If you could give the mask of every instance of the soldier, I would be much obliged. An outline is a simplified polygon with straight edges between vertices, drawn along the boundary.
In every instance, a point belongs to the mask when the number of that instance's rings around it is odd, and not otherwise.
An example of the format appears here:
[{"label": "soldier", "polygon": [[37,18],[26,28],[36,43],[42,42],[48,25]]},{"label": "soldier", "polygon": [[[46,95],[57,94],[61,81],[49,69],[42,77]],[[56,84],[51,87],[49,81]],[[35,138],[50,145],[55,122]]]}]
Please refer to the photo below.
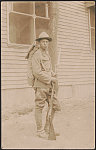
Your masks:
[{"label": "soldier", "polygon": [[[56,75],[52,70],[51,62],[50,57],[48,53],[48,45],[51,40],[52,42],[52,40],[46,32],[42,32],[36,40],[37,41],[38,41],[40,46],[37,51],[36,51],[32,57],[31,62],[32,60],[32,68],[33,74],[35,78],[34,84],[35,94],[35,116],[37,128],[37,135],[42,138],[47,138],[48,136],[47,132],[44,131],[46,131],[45,128],[42,127],[42,111],[44,107],[46,100],[48,103],[48,99],[49,99],[51,95],[52,87],[51,83],[53,82],[55,85],[57,82]],[[60,111],[60,106],[58,101],[56,97],[56,93],[54,93],[53,100],[53,111],[52,113],[54,117],[55,110],[56,111]]]}]

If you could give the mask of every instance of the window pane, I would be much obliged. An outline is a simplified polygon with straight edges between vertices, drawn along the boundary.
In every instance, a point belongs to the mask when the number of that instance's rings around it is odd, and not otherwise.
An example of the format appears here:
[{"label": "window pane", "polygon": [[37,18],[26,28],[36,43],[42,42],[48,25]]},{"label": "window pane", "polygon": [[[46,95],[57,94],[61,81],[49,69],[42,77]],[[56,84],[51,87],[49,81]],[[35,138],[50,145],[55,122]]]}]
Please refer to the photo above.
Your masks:
[{"label": "window pane", "polygon": [[94,7],[90,7],[90,15],[91,27],[95,27],[95,8]]},{"label": "window pane", "polygon": [[36,18],[36,35],[37,39],[38,37],[41,32],[47,32],[49,35],[49,24],[50,20],[38,18]]},{"label": "window pane", "polygon": [[10,42],[20,44],[32,44],[34,36],[34,31],[33,18],[28,16],[18,14],[12,13],[10,13],[9,16],[9,36]]},{"label": "window pane", "polygon": [[41,2],[36,2],[35,5],[35,12],[37,16],[46,17],[48,17],[49,7],[49,3],[47,2],[43,2],[39,1]]},{"label": "window pane", "polygon": [[33,14],[33,6],[32,2],[13,2],[13,11],[24,13],[29,14]]},{"label": "window pane", "polygon": [[91,29],[91,46],[94,51],[95,49],[95,29]]}]

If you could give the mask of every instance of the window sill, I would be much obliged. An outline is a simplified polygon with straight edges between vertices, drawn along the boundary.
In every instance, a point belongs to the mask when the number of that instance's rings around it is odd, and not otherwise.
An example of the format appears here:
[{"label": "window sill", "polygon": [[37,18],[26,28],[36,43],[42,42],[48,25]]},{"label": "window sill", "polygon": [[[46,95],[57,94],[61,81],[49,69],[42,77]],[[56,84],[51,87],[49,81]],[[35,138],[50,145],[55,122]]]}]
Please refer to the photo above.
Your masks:
[{"label": "window sill", "polygon": [[51,19],[48,17],[36,16],[36,18],[44,19],[49,20]]}]

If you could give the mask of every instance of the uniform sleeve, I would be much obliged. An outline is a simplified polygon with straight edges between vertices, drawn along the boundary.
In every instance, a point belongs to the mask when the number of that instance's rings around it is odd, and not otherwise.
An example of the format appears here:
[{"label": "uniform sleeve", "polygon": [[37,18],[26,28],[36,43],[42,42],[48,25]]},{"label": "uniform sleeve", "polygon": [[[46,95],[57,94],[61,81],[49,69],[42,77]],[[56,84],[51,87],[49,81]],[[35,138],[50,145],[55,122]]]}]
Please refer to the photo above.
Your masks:
[{"label": "uniform sleeve", "polygon": [[51,80],[51,74],[47,73],[49,72],[43,71],[41,70],[40,57],[35,55],[32,57],[32,66],[33,74],[35,77],[36,78],[40,81],[46,84],[50,84]]}]

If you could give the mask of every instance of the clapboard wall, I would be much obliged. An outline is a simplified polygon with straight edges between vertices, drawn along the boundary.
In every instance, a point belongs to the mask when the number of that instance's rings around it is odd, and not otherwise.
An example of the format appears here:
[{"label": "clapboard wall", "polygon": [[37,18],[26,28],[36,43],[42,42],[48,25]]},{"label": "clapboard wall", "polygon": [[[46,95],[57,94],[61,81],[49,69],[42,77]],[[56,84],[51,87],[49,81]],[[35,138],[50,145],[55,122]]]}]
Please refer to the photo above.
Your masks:
[{"label": "clapboard wall", "polygon": [[29,87],[27,83],[27,61],[25,59],[26,54],[27,56],[28,48],[30,47],[26,46],[20,46],[9,44],[8,39],[8,27],[9,29],[8,21],[7,6],[7,2],[2,2],[1,5],[1,79],[2,89],[6,89],[21,88]]},{"label": "clapboard wall", "polygon": [[[60,57],[60,61],[58,67],[58,73],[59,85],[66,85],[87,84],[94,83],[94,53],[95,52],[90,50],[89,32],[88,17],[88,10],[85,6],[85,5],[84,1],[60,1],[58,2],[57,3],[58,16],[57,31],[57,50],[58,56],[60,51],[61,51]],[[1,5],[1,47],[2,45],[1,52],[1,69],[2,89],[25,88],[29,87],[27,83],[27,62],[25,59],[25,57],[28,51],[28,46],[24,46],[10,45],[8,42],[8,25],[7,6],[7,2],[2,2]]]},{"label": "clapboard wall", "polygon": [[60,52],[60,60],[58,67],[58,74],[59,84],[63,86],[64,85],[68,85],[87,84],[92,84],[94,83],[95,65],[94,60],[95,62],[95,52],[90,50],[90,42],[89,25],[88,14],[88,10],[85,6],[85,2],[83,1],[60,1],[62,2],[57,2],[58,4],[58,13],[59,11],[58,18],[58,23],[57,28],[58,26],[57,35],[58,56]]}]

